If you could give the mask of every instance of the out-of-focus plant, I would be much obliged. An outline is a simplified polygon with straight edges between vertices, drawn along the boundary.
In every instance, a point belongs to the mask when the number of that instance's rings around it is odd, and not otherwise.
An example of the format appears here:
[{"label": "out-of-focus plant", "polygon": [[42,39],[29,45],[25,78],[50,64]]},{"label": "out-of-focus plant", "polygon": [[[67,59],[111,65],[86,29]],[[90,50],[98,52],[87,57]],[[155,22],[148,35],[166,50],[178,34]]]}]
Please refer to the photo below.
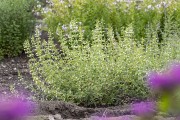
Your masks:
[{"label": "out-of-focus plant", "polygon": [[108,24],[112,26],[115,31],[115,29],[119,32],[121,32],[121,28],[126,26],[130,23],[131,19],[131,17],[130,6],[134,4],[129,2],[126,6],[126,2],[122,2],[111,0],[59,0],[51,0],[51,3],[49,8],[52,10],[43,12],[45,17],[45,22],[54,34],[55,33],[58,26],[62,27],[68,25],[72,20],[76,19],[77,22],[81,23],[81,26],[83,26],[85,37],[89,37],[92,36],[91,29],[92,31],[95,27],[96,21],[99,20],[99,21],[103,19],[105,27],[108,27]]},{"label": "out-of-focus plant", "polygon": [[34,0],[1,0],[0,3],[0,16],[1,14],[0,21],[0,56],[15,56],[23,52],[23,44],[26,39],[31,35],[33,29],[34,21],[33,13],[31,12],[33,4],[34,4]]},{"label": "out-of-focus plant", "polygon": [[160,115],[165,114],[165,115],[172,114],[176,116],[177,117],[179,117],[180,109],[180,103],[179,105],[180,99],[179,95],[180,85],[180,63],[173,63],[165,70],[161,72],[153,72],[149,73],[147,78],[148,86],[149,86],[154,97],[153,98],[155,102],[144,102],[133,104],[131,110],[132,108],[132,112],[136,115],[139,116],[139,120],[160,120],[158,119],[157,119],[156,115]]},{"label": "out-of-focus plant", "polygon": [[167,113],[171,112],[175,112],[175,114],[179,113],[180,111],[179,102],[180,100],[178,96],[179,92],[180,82],[180,64],[178,63],[174,63],[176,64],[171,65],[171,67],[165,71],[164,72],[156,73],[151,73],[148,78],[148,83],[151,89],[153,94],[157,94],[156,97],[158,94],[158,108],[160,112],[164,112]]},{"label": "out-of-focus plant", "polygon": [[142,103],[137,103],[132,105],[131,107],[133,107],[131,109],[133,114],[134,114],[140,117],[140,120],[154,120],[154,117],[156,114],[157,109],[156,104],[155,102],[140,102]]},{"label": "out-of-focus plant", "polygon": [[35,108],[35,104],[34,103],[29,101],[24,101],[26,100],[22,99],[22,97],[11,97],[7,98],[1,98],[0,103],[0,119],[3,120],[23,120],[21,119],[25,120],[25,117],[28,115],[30,115],[30,112]]},{"label": "out-of-focus plant", "polygon": [[84,35],[88,38],[92,36],[91,30],[95,29],[95,24],[97,20],[104,20],[104,27],[107,28],[110,24],[112,27],[114,32],[120,34],[122,37],[122,32],[129,24],[133,24],[134,35],[139,42],[142,38],[145,38],[146,34],[145,30],[150,23],[153,29],[153,30],[157,32],[158,37],[159,41],[163,40],[162,34],[164,30],[165,19],[170,16],[172,17],[171,22],[176,22],[178,27],[180,23],[179,20],[180,12],[179,7],[180,3],[175,0],[168,1],[168,0],[163,1],[161,0],[151,1],[153,0],[143,0],[143,2],[138,2],[134,0],[127,1],[125,0],[88,0],[51,0],[48,7],[42,11],[44,16],[44,20],[50,30],[55,34],[58,27],[63,30],[64,26],[68,26],[71,21],[75,19],[79,23],[80,23],[84,30]]}]

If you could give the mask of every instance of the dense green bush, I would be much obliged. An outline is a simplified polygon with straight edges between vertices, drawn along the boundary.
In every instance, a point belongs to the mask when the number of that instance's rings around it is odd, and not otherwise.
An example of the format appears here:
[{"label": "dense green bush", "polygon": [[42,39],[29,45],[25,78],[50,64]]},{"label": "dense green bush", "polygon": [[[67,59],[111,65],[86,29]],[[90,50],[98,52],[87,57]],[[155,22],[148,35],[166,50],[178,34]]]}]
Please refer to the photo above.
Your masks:
[{"label": "dense green bush", "polygon": [[29,37],[32,32],[33,25],[34,21],[32,11],[31,13],[32,7],[32,3],[35,1],[31,0],[1,0],[0,3],[0,16],[1,14],[0,21],[0,56],[15,56],[22,52],[23,50],[23,42]]},{"label": "dense green bush", "polygon": [[[30,58],[29,63],[30,70],[36,87],[35,91],[41,91],[47,99],[57,99],[74,102],[81,105],[90,106],[123,104],[131,102],[134,100],[140,100],[145,99],[148,95],[148,90],[145,84],[144,77],[149,70],[156,70],[161,69],[168,61],[176,59],[180,59],[180,39],[178,33],[171,30],[170,23],[166,22],[165,27],[167,32],[163,34],[165,38],[166,42],[162,43],[160,48],[156,32],[149,26],[146,30],[146,37],[142,41],[142,43],[137,43],[134,34],[132,24],[123,32],[124,37],[117,36],[118,42],[116,39],[112,27],[108,27],[108,29],[104,29],[104,25],[100,22],[97,22],[95,28],[92,32],[92,41],[91,46],[83,35],[83,31],[81,27],[76,28],[76,22],[72,21],[70,24],[71,28],[68,33],[65,33],[59,29],[58,32],[58,38],[62,48],[62,52],[60,53],[53,42],[53,38],[50,33],[48,42],[40,39],[38,30],[35,37],[33,37],[31,41],[26,41],[24,45],[26,52]],[[106,30],[107,34],[105,37],[103,33]],[[148,41],[145,45],[143,41]]]},{"label": "dense green bush", "polygon": [[[95,29],[95,24],[97,20],[99,20],[103,19],[106,27],[109,23],[114,29],[118,29],[118,33],[119,32],[121,31],[121,27],[126,26],[128,25],[131,19],[131,13],[125,3],[117,4],[112,2],[114,1],[110,0],[60,0],[62,1],[56,0],[52,0],[52,3],[50,7],[50,10],[45,12],[43,15],[45,16],[45,22],[54,34],[55,33],[58,26],[62,27],[62,29],[70,23],[70,21],[76,19],[77,22],[79,22],[85,31],[85,37],[90,37],[91,35],[91,30]],[[127,12],[123,12],[126,10],[127,8]]]},{"label": "dense green bush", "polygon": [[101,20],[103,19],[105,24],[104,25],[106,29],[109,25],[111,25],[114,31],[119,33],[121,35],[124,28],[125,28],[130,24],[132,24],[134,30],[134,34],[137,39],[138,40],[145,37],[145,30],[148,25],[151,24],[154,30],[157,31],[158,35],[158,39],[162,40],[162,36],[161,32],[163,32],[164,21],[167,16],[171,16],[173,17],[173,21],[177,21],[178,25],[180,25],[179,17],[180,15],[180,5],[179,1],[174,0],[168,1],[170,0],[155,0],[157,1],[151,0],[143,0],[143,2],[134,2],[137,0],[131,0],[131,2],[127,2],[116,0],[51,0],[51,3],[49,7],[51,9],[44,9],[43,14],[45,18],[45,22],[54,34],[56,31],[59,25],[63,30],[66,30],[66,26],[68,26],[71,20],[77,19],[76,20],[76,21],[81,23],[81,26],[83,26],[85,37],[92,36],[91,32],[95,27],[96,20]]}]

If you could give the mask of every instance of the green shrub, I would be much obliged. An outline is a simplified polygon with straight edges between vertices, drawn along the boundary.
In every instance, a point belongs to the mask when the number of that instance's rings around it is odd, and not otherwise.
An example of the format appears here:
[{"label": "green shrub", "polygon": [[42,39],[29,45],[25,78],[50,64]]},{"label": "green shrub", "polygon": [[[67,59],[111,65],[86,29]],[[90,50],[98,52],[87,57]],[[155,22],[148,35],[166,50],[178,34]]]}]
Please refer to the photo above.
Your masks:
[{"label": "green shrub", "polygon": [[[146,37],[143,41],[147,41],[144,47],[144,43],[137,43],[134,34],[133,28],[131,24],[124,32],[124,37],[117,36],[118,40],[117,42],[115,38],[112,27],[108,27],[107,32],[107,36],[104,36],[104,31],[103,24],[99,22],[96,23],[96,27],[92,32],[92,41],[91,45],[87,41],[83,35],[82,27],[75,27],[76,22],[72,20],[71,24],[72,27],[67,34],[58,29],[59,41],[61,44],[62,51],[60,54],[53,41],[52,33],[49,33],[49,41],[42,40],[41,41],[37,30],[36,36],[30,41],[26,41],[24,45],[26,52],[30,58],[29,63],[30,70],[36,87],[36,91],[40,91],[44,94],[46,99],[61,100],[73,102],[81,105],[88,106],[108,105],[123,104],[138,100],[146,99],[148,95],[148,89],[145,84],[144,77],[149,70],[160,70],[168,61],[176,59],[180,59],[180,49],[179,35],[174,32],[173,34],[167,29],[166,41],[160,49],[156,32],[149,26],[146,31]],[[165,28],[169,28],[167,23]],[[71,44],[70,49],[68,44]]]},{"label": "green shrub", "polygon": [[178,25],[180,25],[179,19],[180,15],[179,2],[174,0],[168,1],[164,1],[156,0],[158,1],[147,0],[143,0],[145,1],[139,3],[132,0],[132,2],[124,2],[116,0],[61,0],[52,0],[52,3],[50,7],[49,11],[47,11],[43,14],[45,18],[44,20],[48,27],[54,34],[55,36],[56,31],[59,26],[64,30],[65,30],[65,26],[69,25],[70,21],[76,19],[76,21],[81,23],[81,25],[85,31],[84,33],[86,38],[87,36],[88,38],[92,36],[91,31],[95,28],[95,24],[97,20],[104,20],[104,25],[106,29],[110,24],[112,27],[114,32],[118,32],[121,36],[124,28],[126,28],[129,24],[133,24],[134,34],[137,40],[140,40],[142,37],[145,38],[145,30],[148,25],[151,24],[154,30],[157,31],[158,37],[158,39],[162,40],[162,36],[161,32],[163,32],[164,21],[167,16],[171,16],[173,17],[172,21],[177,21]]},{"label": "green shrub", "polygon": [[52,0],[53,3],[50,11],[44,13],[45,18],[45,22],[53,33],[56,33],[56,30],[58,26],[62,27],[68,25],[71,21],[72,20],[76,19],[77,22],[79,22],[85,31],[85,37],[90,37],[92,36],[91,31],[95,28],[95,24],[97,20],[102,20],[103,18],[105,27],[109,27],[106,25],[110,24],[115,30],[116,28],[118,32],[121,32],[121,28],[128,25],[132,19],[130,9],[128,9],[128,7],[125,2],[116,4],[115,5],[114,0],[73,0],[75,1],[65,0],[60,1],[58,0]]},{"label": "green shrub", "polygon": [[34,18],[33,20],[33,15],[31,11],[33,0],[1,0],[0,3],[0,16],[1,14],[0,21],[0,46],[1,56],[15,56],[22,52],[23,50],[23,43],[30,35],[30,33],[32,33],[33,24]]}]

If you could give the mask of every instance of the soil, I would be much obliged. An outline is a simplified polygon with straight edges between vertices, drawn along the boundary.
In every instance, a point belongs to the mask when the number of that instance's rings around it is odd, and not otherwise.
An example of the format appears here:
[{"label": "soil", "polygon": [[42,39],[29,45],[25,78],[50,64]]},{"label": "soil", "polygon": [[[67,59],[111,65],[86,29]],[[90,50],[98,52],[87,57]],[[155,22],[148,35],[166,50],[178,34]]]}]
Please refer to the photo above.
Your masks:
[{"label": "soil", "polygon": [[[11,86],[16,85],[14,84],[18,84],[18,79],[19,81],[18,74],[19,72],[23,78],[27,81],[32,81],[32,78],[28,68],[28,59],[24,53],[19,56],[11,58],[4,58],[4,59],[0,61],[0,96],[5,95],[3,94],[8,94],[12,91],[10,91]],[[17,89],[20,91],[24,91],[25,93],[25,90],[27,95],[28,92],[21,86],[17,86]]]}]

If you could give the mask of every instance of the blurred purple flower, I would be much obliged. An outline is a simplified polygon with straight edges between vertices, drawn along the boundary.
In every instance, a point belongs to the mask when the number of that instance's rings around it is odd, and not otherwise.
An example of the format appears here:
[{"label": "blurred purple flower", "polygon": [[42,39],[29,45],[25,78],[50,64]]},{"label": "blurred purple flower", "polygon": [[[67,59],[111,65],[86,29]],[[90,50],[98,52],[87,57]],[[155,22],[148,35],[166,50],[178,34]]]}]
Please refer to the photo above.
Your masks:
[{"label": "blurred purple flower", "polygon": [[148,83],[149,87],[153,90],[167,90],[165,91],[169,90],[168,91],[174,90],[176,87],[180,86],[180,64],[173,64],[168,71],[166,71],[163,73],[151,72],[148,76]]},{"label": "blurred purple flower", "polygon": [[159,73],[153,72],[149,74],[148,79],[148,83],[149,87],[153,90],[168,90],[174,87],[174,82],[170,80],[170,76],[169,76],[166,74],[164,74],[160,73],[162,74]]},{"label": "blurred purple flower", "polygon": [[180,64],[178,63],[174,63],[170,68],[169,73],[171,77],[171,81],[172,79],[175,83],[175,84],[179,86],[180,84]]},{"label": "blurred purple flower", "polygon": [[15,120],[19,119],[17,120],[21,119],[30,113],[30,110],[32,110],[34,106],[33,106],[32,102],[27,101],[23,101],[19,99],[12,99],[14,100],[0,101],[0,120]]},{"label": "blurred purple flower", "polygon": [[155,115],[156,111],[156,104],[153,102],[141,102],[139,103],[134,104],[130,107],[133,107],[131,109],[132,113],[138,116],[143,117],[151,117]]}]

